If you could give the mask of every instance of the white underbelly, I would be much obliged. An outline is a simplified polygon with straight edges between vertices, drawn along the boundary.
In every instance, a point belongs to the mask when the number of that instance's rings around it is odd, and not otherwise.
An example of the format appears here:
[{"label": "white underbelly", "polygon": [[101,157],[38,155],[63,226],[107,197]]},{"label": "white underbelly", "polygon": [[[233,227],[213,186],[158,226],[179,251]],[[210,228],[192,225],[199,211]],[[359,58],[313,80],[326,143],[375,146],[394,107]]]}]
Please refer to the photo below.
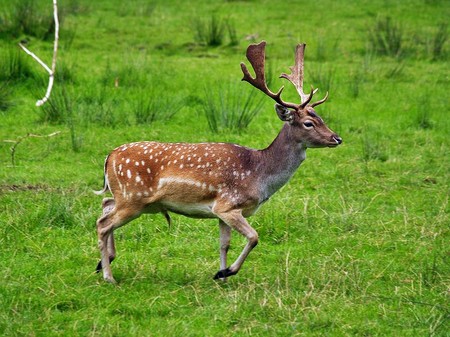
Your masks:
[{"label": "white underbelly", "polygon": [[187,217],[200,218],[215,218],[217,217],[212,211],[214,203],[213,202],[199,203],[183,203],[175,202],[165,201],[161,203],[163,208],[167,211],[187,216]]}]

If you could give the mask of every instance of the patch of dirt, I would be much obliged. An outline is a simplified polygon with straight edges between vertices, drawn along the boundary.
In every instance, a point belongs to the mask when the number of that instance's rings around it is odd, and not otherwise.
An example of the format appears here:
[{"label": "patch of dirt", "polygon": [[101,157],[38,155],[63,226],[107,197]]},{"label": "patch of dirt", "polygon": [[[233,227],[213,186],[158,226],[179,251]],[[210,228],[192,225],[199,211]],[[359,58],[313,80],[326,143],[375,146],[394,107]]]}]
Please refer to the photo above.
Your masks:
[{"label": "patch of dirt", "polygon": [[31,191],[47,191],[51,189],[50,187],[44,185],[36,184],[38,185],[25,184],[21,185],[17,184],[12,184],[10,185],[0,185],[0,193],[3,192],[10,192]]}]

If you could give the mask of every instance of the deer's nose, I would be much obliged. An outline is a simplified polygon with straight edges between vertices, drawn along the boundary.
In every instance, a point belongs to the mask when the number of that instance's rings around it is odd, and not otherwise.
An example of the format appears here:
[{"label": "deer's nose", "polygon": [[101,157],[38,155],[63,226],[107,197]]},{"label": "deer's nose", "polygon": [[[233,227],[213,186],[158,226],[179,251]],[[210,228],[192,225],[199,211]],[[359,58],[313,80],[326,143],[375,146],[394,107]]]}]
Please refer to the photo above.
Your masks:
[{"label": "deer's nose", "polygon": [[333,138],[337,143],[339,146],[342,142],[342,138],[340,137],[336,134],[335,135],[334,133]]}]

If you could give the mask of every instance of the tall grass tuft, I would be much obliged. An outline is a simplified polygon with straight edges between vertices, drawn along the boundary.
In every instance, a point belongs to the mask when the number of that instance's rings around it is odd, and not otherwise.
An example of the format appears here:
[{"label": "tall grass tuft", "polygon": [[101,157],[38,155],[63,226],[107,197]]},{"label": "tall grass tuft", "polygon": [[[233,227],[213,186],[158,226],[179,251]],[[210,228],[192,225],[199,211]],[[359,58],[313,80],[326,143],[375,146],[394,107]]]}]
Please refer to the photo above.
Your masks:
[{"label": "tall grass tuft", "polygon": [[264,97],[253,93],[249,91],[245,91],[239,86],[230,83],[227,85],[220,85],[216,91],[205,89],[206,97],[204,107],[205,116],[207,120],[210,130],[215,133],[227,130],[240,132],[249,126],[249,125],[254,118],[261,110]]},{"label": "tall grass tuft", "polygon": [[363,161],[367,164],[370,160],[378,160],[384,162],[388,160],[388,155],[385,148],[384,144],[380,140],[378,136],[374,135],[366,134],[362,141],[362,157]]},{"label": "tall grass tuft", "polygon": [[168,120],[174,116],[183,106],[183,102],[179,99],[169,98],[160,93],[148,95],[148,92],[142,92],[131,102],[131,108],[135,118],[136,125],[147,124],[160,120]]},{"label": "tall grass tuft", "polygon": [[70,134],[72,150],[75,152],[79,152],[82,144],[82,138],[78,134],[76,127],[77,123],[77,117],[73,110],[75,101],[73,93],[69,92],[63,83],[59,87],[53,88],[52,94],[47,102],[38,109],[41,113],[40,121],[44,123],[57,124],[62,124],[68,127]]},{"label": "tall grass tuft", "polygon": [[404,71],[405,64],[400,59],[399,61],[394,64],[394,65],[389,67],[385,73],[385,77],[389,79],[393,79],[401,77]]},{"label": "tall grass tuft", "polygon": [[59,87],[54,87],[51,95],[49,99],[46,104],[42,105],[39,110],[41,114],[40,117],[40,122],[44,123],[57,124],[66,124],[68,116],[72,113],[72,97],[68,93],[64,85],[57,86]]},{"label": "tall grass tuft", "polygon": [[[104,86],[92,89],[88,91],[82,92],[79,101],[79,116],[83,125],[94,124],[114,128],[119,124],[120,120],[118,117],[118,111],[122,110],[120,107],[121,100],[119,98],[119,91],[114,88],[110,88]],[[123,124],[127,124],[125,121]]]},{"label": "tall grass tuft", "polygon": [[144,17],[150,18],[153,14],[156,8],[156,3],[153,1],[142,0],[140,1],[135,1],[131,7],[129,3],[123,2],[118,6],[116,7],[116,11],[117,15],[123,17],[127,16]]},{"label": "tall grass tuft", "polygon": [[235,46],[239,45],[239,40],[234,22],[227,20],[226,22],[227,32],[228,30],[229,44],[231,46]]},{"label": "tall grass tuft", "polygon": [[22,80],[34,77],[34,74],[26,57],[24,53],[17,48],[10,47],[0,50],[0,81],[9,81]]},{"label": "tall grass tuft", "polygon": [[437,60],[442,58],[444,54],[444,46],[446,42],[448,39],[448,33],[447,29],[448,25],[447,23],[441,23],[433,37],[432,44],[432,58],[433,60]]},{"label": "tall grass tuft", "polygon": [[417,128],[426,130],[427,129],[432,129],[434,126],[432,119],[432,114],[430,108],[430,98],[429,93],[425,93],[418,97],[416,108],[416,114],[414,120],[414,124]]},{"label": "tall grass tuft", "polygon": [[6,111],[12,106],[13,106],[12,94],[12,90],[8,82],[3,82],[5,83],[0,83],[0,111]]},{"label": "tall grass tuft", "polygon": [[313,83],[314,87],[317,87],[324,91],[330,91],[331,88],[333,84],[335,75],[335,70],[332,66],[326,69],[324,69],[322,63],[319,63],[318,67],[314,68],[313,68],[309,71],[309,75],[312,83]]},{"label": "tall grass tuft", "polygon": [[222,19],[221,19],[215,15],[212,15],[209,21],[206,21],[201,19],[197,19],[194,24],[195,36],[195,40],[200,44],[213,47],[222,45],[224,40],[226,26]]},{"label": "tall grass tuft", "polygon": [[73,210],[72,199],[60,195],[56,197],[54,193],[49,193],[49,199],[45,207],[41,207],[36,210],[32,215],[32,221],[37,224],[47,227],[60,228],[71,228],[77,226],[78,224],[73,214]]},{"label": "tall grass tuft", "polygon": [[33,0],[16,0],[10,2],[8,6],[6,6],[2,9],[1,16],[0,35],[16,38],[22,35],[26,35],[36,37],[40,39],[44,39],[53,34],[51,34],[54,30],[53,13],[39,8],[37,1]]},{"label": "tall grass tuft", "polygon": [[369,39],[375,51],[380,55],[384,55],[388,56],[397,57],[401,56],[403,49],[403,31],[402,27],[398,23],[394,21],[388,16],[383,18],[378,18],[373,28],[369,29]]},{"label": "tall grass tuft", "polygon": [[363,83],[364,83],[366,75],[362,71],[358,70],[355,71],[355,72],[351,74],[349,82],[349,89],[350,93],[353,98],[357,98],[359,96],[360,92],[360,88]]}]

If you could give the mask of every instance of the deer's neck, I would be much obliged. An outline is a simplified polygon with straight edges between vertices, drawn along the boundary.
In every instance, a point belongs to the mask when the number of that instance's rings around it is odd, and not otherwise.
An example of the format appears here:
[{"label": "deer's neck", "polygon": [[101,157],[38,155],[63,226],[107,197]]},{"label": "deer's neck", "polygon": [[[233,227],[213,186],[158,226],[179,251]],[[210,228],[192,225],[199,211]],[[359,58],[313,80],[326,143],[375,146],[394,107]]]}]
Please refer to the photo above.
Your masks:
[{"label": "deer's neck", "polygon": [[259,166],[260,178],[260,186],[264,201],[272,195],[280,188],[287,183],[306,157],[306,148],[303,144],[296,141],[291,133],[291,127],[287,124],[285,124],[280,132],[270,146],[263,150],[259,151],[261,157],[261,161]]}]

